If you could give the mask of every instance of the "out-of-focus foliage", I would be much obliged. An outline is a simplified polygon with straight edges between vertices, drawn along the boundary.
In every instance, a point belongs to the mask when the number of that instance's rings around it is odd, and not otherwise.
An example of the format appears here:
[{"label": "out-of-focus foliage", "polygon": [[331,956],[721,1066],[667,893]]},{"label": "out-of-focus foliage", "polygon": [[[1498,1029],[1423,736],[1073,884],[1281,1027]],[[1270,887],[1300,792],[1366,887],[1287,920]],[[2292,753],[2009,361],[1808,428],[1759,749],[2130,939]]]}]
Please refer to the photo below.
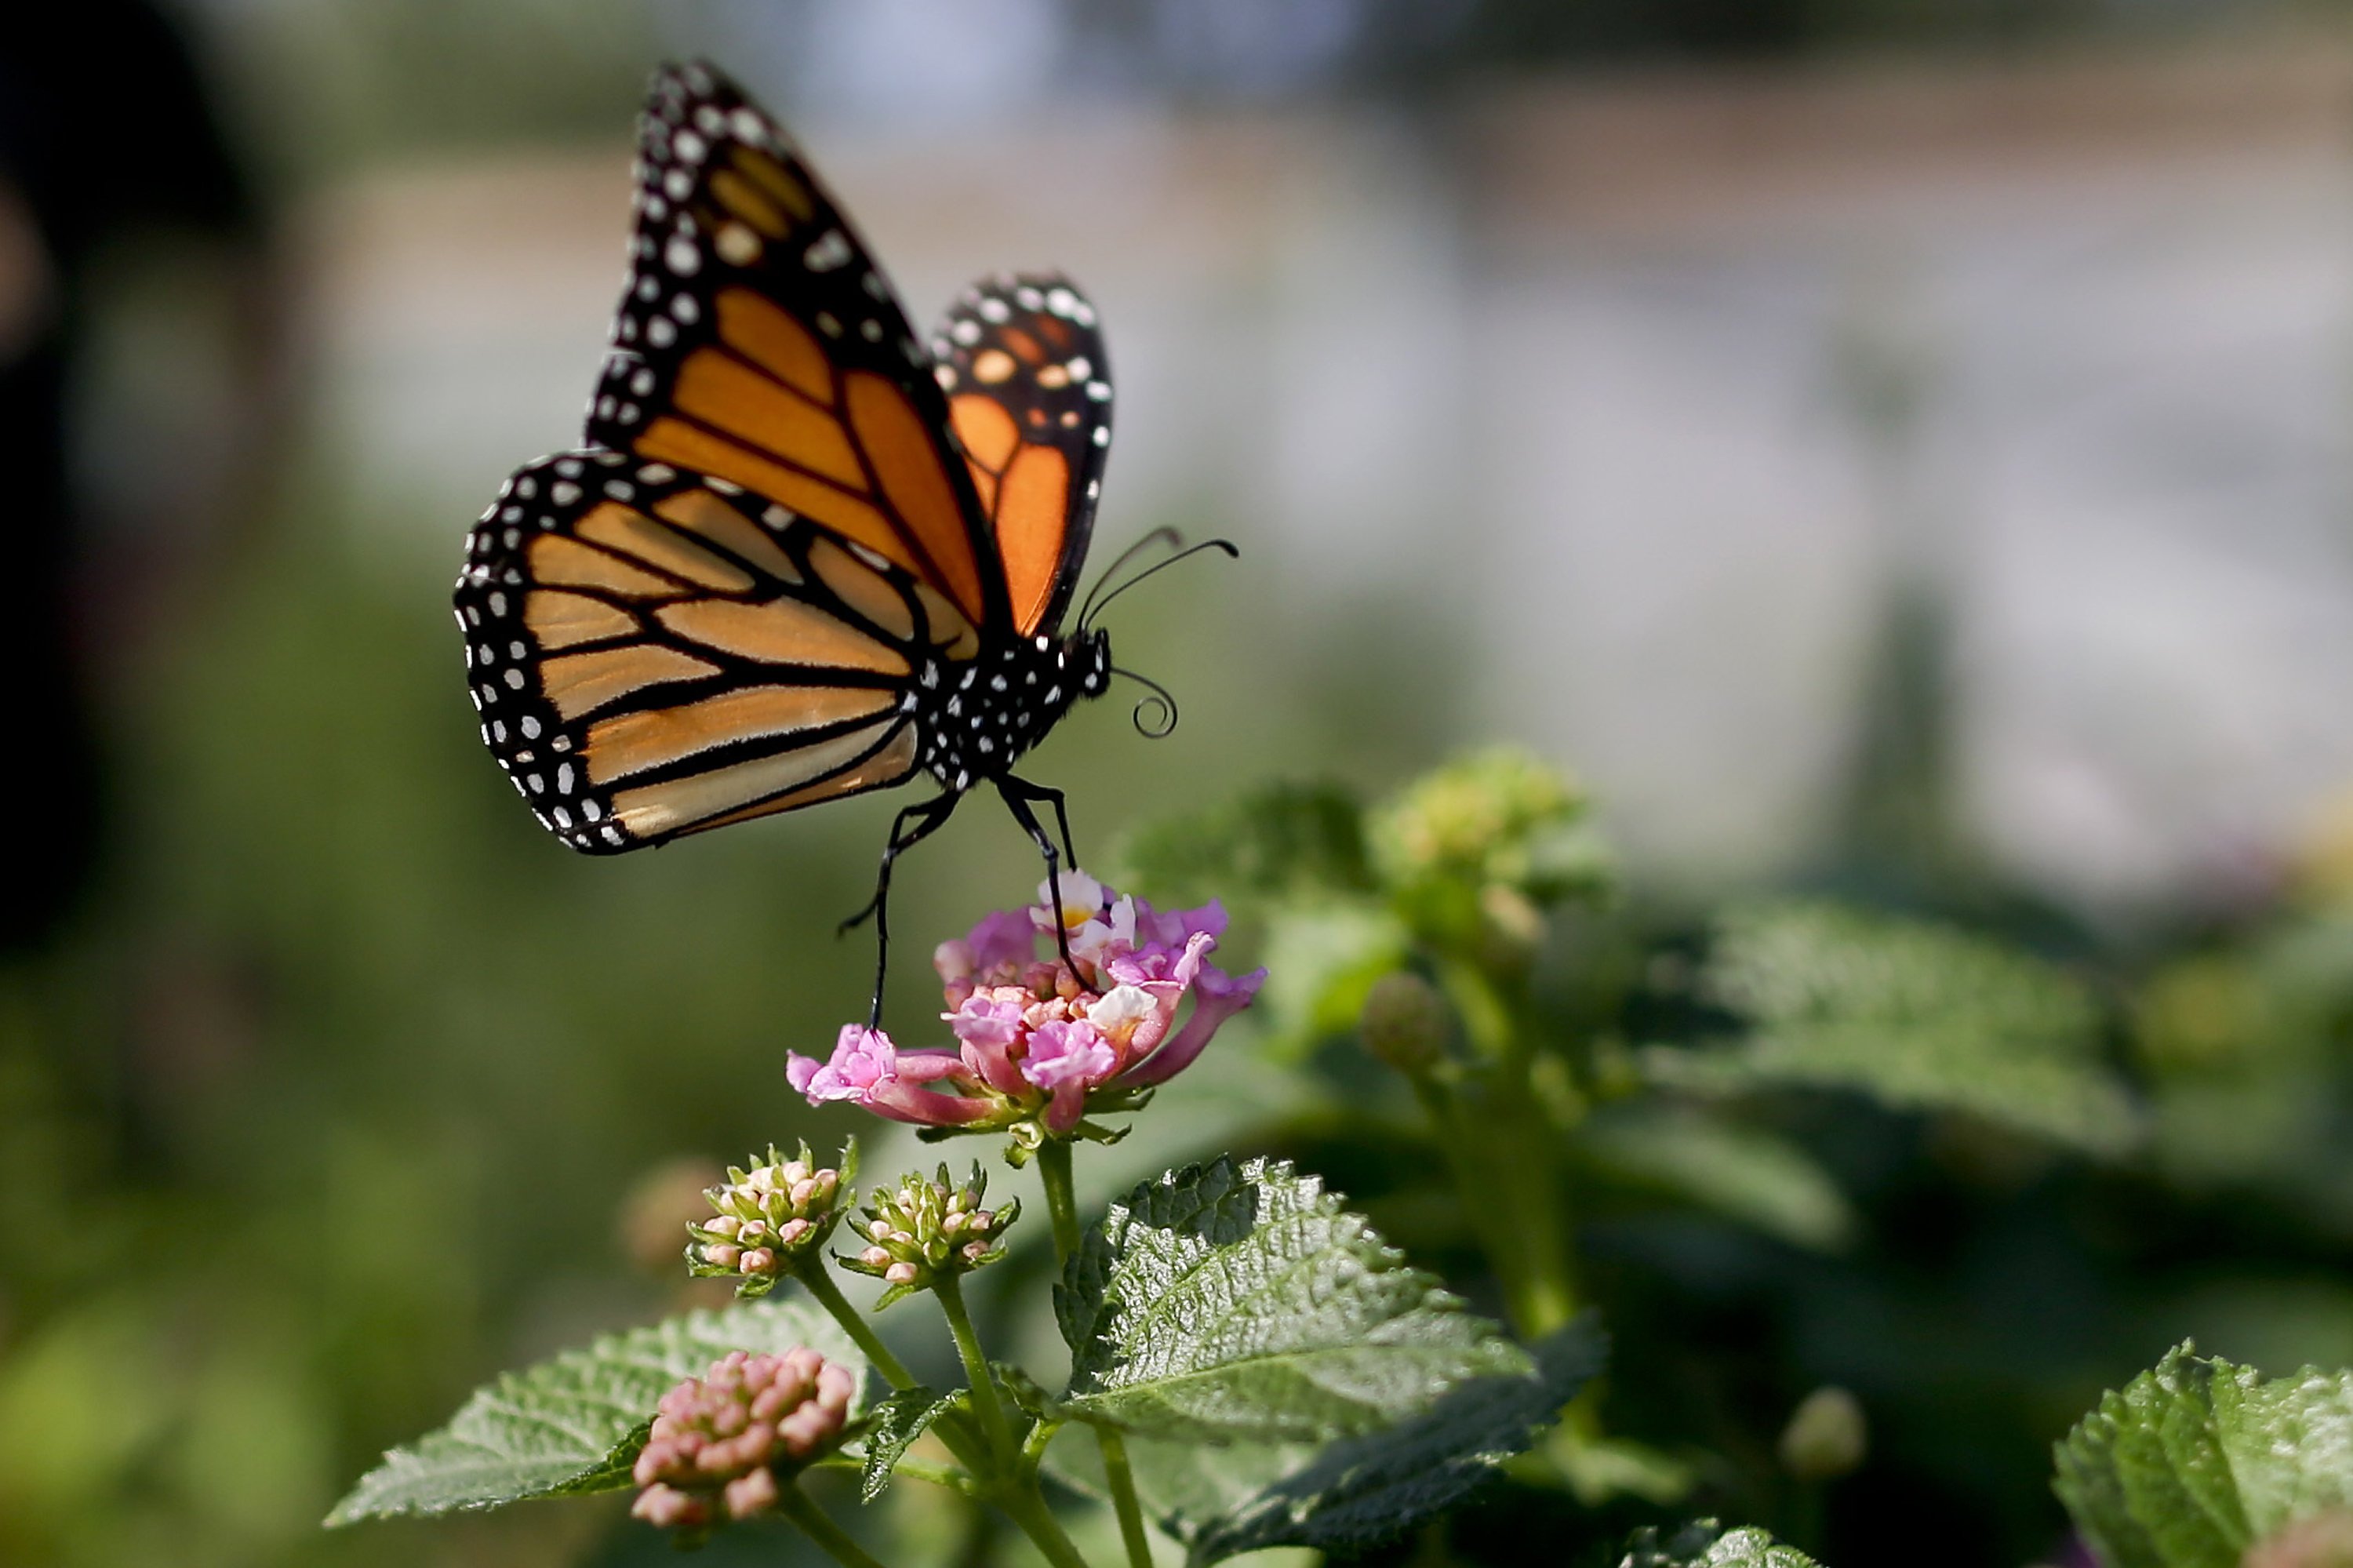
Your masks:
[{"label": "out-of-focus foliage", "polygon": [[1781,1083],[1858,1089],[1894,1107],[1964,1111],[2019,1130],[2108,1155],[2128,1150],[2138,1133],[2137,1112],[2122,1084],[2101,1062],[2098,1015],[2084,986],[2047,963],[1999,945],[1920,922],[1886,919],[1817,902],[1738,907],[1720,919],[1710,960],[1701,977],[1702,996],[1742,1020],[1746,1027],[1737,1046],[1700,1052],[1660,1048],[1643,1053],[1642,1070],[1663,1086],[1725,1094]]}]

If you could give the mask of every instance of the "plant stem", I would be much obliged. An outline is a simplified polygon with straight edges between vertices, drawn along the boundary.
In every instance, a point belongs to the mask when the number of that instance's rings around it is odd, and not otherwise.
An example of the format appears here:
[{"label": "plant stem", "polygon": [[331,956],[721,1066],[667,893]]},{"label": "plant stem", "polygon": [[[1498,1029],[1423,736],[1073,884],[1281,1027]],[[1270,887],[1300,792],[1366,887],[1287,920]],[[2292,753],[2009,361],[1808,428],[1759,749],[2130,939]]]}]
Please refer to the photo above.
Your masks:
[{"label": "plant stem", "polygon": [[1074,1197],[1071,1144],[1060,1139],[1048,1139],[1038,1151],[1038,1164],[1047,1202],[1058,1261],[1065,1264],[1080,1245],[1081,1234]]},{"label": "plant stem", "polygon": [[1152,1568],[1152,1554],[1124,1439],[1120,1434],[1107,1427],[1096,1427],[1096,1434],[1130,1568]]},{"label": "plant stem", "polygon": [[946,1318],[963,1361],[975,1404],[998,1470],[1008,1474],[1015,1467],[1017,1449],[991,1372],[963,1298],[959,1277],[948,1272],[936,1277],[932,1288]]},{"label": "plant stem", "polygon": [[778,1510],[844,1568],[885,1568],[880,1562],[861,1547],[827,1516],[797,1486],[787,1485],[782,1490]]},{"label": "plant stem", "polygon": [[[1560,1241],[1549,1139],[1529,1137],[1525,1117],[1497,1102],[1477,1115],[1451,1086],[1428,1074],[1417,1074],[1411,1080],[1453,1174],[1460,1202],[1503,1289],[1513,1325],[1524,1340],[1535,1340],[1566,1324],[1576,1310]],[[1500,1085],[1491,1100],[1504,1103],[1514,1097]]]},{"label": "plant stem", "polygon": [[1028,1535],[1055,1568],[1090,1568],[1046,1505],[1030,1477],[1022,1486],[1008,1489],[999,1500],[1004,1510]]},{"label": "plant stem", "polygon": [[[1107,1484],[1118,1520],[1130,1568],[1152,1568],[1152,1557],[1144,1519],[1123,1436],[1110,1428],[1098,1426],[1094,1430],[1103,1462]],[[1066,1265],[1081,1242],[1075,1201],[1071,1144],[1050,1139],[1039,1150],[1038,1163],[1052,1226],[1058,1261]]]},{"label": "plant stem", "polygon": [[[822,1258],[811,1253],[796,1267],[794,1275],[839,1324],[895,1390],[914,1386],[915,1379],[886,1346],[870,1324],[845,1298],[825,1270]],[[955,1412],[945,1413],[934,1424],[936,1434],[966,1469],[978,1473],[987,1467],[978,1463],[980,1443]]]},{"label": "plant stem", "polygon": [[894,1389],[906,1389],[916,1382],[866,1320],[845,1298],[825,1270],[823,1259],[813,1250],[796,1266],[794,1275],[818,1301],[835,1319]]}]

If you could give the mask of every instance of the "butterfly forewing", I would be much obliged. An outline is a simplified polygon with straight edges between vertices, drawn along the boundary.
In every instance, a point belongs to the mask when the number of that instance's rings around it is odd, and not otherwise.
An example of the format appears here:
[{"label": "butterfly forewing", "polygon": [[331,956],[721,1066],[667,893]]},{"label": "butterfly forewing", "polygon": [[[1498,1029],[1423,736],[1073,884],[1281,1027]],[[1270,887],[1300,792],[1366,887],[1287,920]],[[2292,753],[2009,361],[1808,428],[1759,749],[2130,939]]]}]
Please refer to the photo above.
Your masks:
[{"label": "butterfly forewing", "polygon": [[579,850],[611,853],[743,819],[899,783],[917,767],[914,683],[928,662],[971,656],[978,642],[974,626],[945,596],[871,549],[727,482],[594,449],[543,460],[517,472],[474,530],[455,599],[484,739],[543,824]]},{"label": "butterfly forewing", "polygon": [[632,264],[586,431],[588,442],[727,480],[851,539],[935,588],[976,625],[1005,625],[1009,618],[1000,567],[968,471],[948,445],[945,398],[891,287],[831,197],[771,121],[714,70],[693,65],[667,69],[657,78],[641,126]]},{"label": "butterfly forewing", "polygon": [[1112,390],[1107,358],[1092,304],[1060,274],[994,277],[973,287],[946,313],[931,344],[936,372],[982,507],[990,519],[1018,632],[1055,631],[1071,596],[1087,548],[1109,445]]}]

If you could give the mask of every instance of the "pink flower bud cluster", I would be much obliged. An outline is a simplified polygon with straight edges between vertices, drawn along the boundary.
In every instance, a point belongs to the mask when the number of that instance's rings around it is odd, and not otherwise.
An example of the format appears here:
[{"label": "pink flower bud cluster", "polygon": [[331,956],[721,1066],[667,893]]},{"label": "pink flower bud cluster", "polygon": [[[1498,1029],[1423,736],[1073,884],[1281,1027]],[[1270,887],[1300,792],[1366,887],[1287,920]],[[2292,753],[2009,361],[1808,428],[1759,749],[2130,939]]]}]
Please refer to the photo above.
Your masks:
[{"label": "pink flower bud cluster", "polygon": [[774,1279],[784,1273],[797,1255],[825,1239],[840,1188],[839,1171],[815,1166],[809,1148],[803,1142],[797,1158],[786,1159],[772,1145],[766,1161],[746,1169],[729,1167],[727,1182],[703,1192],[714,1213],[712,1218],[690,1225],[689,1264],[697,1275],[739,1275],[750,1279]]},{"label": "pink flower bud cluster", "polygon": [[663,1528],[707,1526],[719,1519],[743,1520],[770,1510],[781,1495],[776,1467],[789,1470],[825,1452],[843,1430],[856,1383],[852,1373],[805,1347],[776,1355],[731,1351],[699,1379],[688,1379],[663,1396],[632,1476],[641,1489],[631,1514]]},{"label": "pink flower bud cluster", "polygon": [[[902,1052],[882,1032],[847,1025],[828,1062],[795,1054],[788,1062],[789,1081],[813,1103],[847,1099],[894,1119],[933,1126],[990,1129],[1034,1121],[1050,1136],[1069,1136],[1088,1112],[1091,1098],[1125,1095],[1162,1083],[1195,1061],[1225,1021],[1251,1003],[1266,971],[1232,976],[1208,961],[1228,920],[1219,905],[1163,914],[1074,871],[1061,877],[1062,906],[1054,909],[1043,886],[1039,906],[988,915],[965,938],[941,945],[934,957],[958,1049]],[[1060,929],[1074,962],[1066,965],[1052,937]]]},{"label": "pink flower bud cluster", "polygon": [[983,1207],[987,1178],[976,1163],[970,1180],[960,1185],[953,1182],[944,1163],[931,1180],[913,1174],[902,1177],[894,1188],[879,1188],[868,1194],[863,1216],[850,1220],[849,1228],[863,1236],[868,1245],[855,1255],[839,1257],[844,1268],[881,1279],[892,1287],[882,1298],[882,1306],[931,1285],[943,1275],[961,1275],[1004,1256],[1000,1237],[1019,1214],[1018,1199],[993,1210]]}]

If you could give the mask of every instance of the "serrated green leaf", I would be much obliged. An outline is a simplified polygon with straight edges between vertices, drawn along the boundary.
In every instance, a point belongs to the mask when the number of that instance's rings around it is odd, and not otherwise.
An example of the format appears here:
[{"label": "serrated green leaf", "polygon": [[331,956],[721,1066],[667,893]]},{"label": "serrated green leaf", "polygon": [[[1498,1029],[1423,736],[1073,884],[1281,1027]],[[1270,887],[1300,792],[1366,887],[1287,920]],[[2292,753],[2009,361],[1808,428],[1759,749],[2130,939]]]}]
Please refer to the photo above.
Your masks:
[{"label": "serrated green leaf", "polygon": [[1073,1361],[1060,1414],[1155,1436],[1208,1441],[1326,1441],[1376,1430],[1420,1411],[1455,1384],[1475,1377],[1529,1375],[1528,1354],[1390,1250],[1366,1222],[1286,1164],[1221,1159],[1141,1183],[1090,1231],[1055,1290],[1058,1317]]},{"label": "serrated green leaf", "polygon": [[407,1447],[394,1449],[353,1487],[325,1520],[330,1527],[369,1518],[482,1509],[530,1498],[602,1491],[624,1487],[660,1396],[681,1380],[701,1374],[729,1351],[779,1352],[805,1344],[855,1372],[863,1390],[869,1363],[836,1323],[806,1301],[742,1303],[720,1311],[702,1311],[611,1336],[503,1377],[474,1393],[446,1425]]},{"label": "serrated green leaf", "polygon": [[2322,1510],[2353,1507],[2353,1373],[2305,1370],[2290,1377],[2267,1381],[2253,1369],[2197,1356],[2186,1341],[2121,1391],[2112,1392],[2054,1447],[2056,1493],[2109,1568],[2235,1568],[2251,1545]]},{"label": "serrated green leaf", "polygon": [[1574,1151],[1599,1172],[1626,1185],[1706,1209],[1798,1246],[1828,1252],[1844,1245],[1854,1234],[1854,1215],[1843,1193],[1812,1156],[1798,1144],[1764,1129],[1736,1126],[1711,1117],[1649,1104],[1630,1103],[1609,1107],[1577,1131]]},{"label": "serrated green leaf", "polygon": [[1281,901],[1371,889],[1359,803],[1351,792],[1335,784],[1276,784],[1251,790],[1226,803],[1158,822],[1126,837],[1113,857],[1118,883],[1165,905],[1200,904],[1215,897]]},{"label": "serrated green leaf", "polygon": [[1280,1544],[1352,1552],[1392,1539],[1453,1506],[1492,1475],[1495,1467],[1531,1445],[1607,1360],[1608,1340],[1588,1316],[1535,1348],[1535,1371],[1529,1375],[1482,1377],[1455,1385],[1420,1414],[1386,1429],[1324,1446],[1248,1445],[1227,1448],[1152,1443],[1138,1467],[1199,1467],[1240,1488],[1212,1512],[1201,1507],[1209,1474],[1194,1481],[1192,1508],[1163,1505],[1163,1518],[1198,1564]]},{"label": "serrated green leaf", "polygon": [[1684,1525],[1662,1540],[1654,1527],[1638,1531],[1630,1540],[1619,1568],[1820,1568],[1814,1559],[1794,1548],[1776,1542],[1767,1531],[1752,1526],[1725,1530],[1711,1519]]},{"label": "serrated green leaf", "polygon": [[2141,1136],[2140,1116],[2120,1082],[2099,1060],[2099,1014],[2085,989],[2058,968],[2029,955],[1935,924],[1875,916],[1821,902],[1788,901],[1752,906],[1726,917],[1702,980],[1705,993],[1748,1022],[1750,1035],[1735,1048],[1699,1050],[1652,1047],[1641,1057],[1646,1077],[1667,1086],[1723,1094],[1781,1083],[1849,1088],[1900,1108],[1956,1111],[2101,1154],[2121,1153]]},{"label": "serrated green leaf", "polygon": [[917,1384],[896,1392],[875,1404],[869,1413],[860,1487],[860,1502],[872,1503],[887,1488],[897,1465],[913,1442],[942,1414],[959,1406],[967,1395],[961,1390],[944,1393]]}]

